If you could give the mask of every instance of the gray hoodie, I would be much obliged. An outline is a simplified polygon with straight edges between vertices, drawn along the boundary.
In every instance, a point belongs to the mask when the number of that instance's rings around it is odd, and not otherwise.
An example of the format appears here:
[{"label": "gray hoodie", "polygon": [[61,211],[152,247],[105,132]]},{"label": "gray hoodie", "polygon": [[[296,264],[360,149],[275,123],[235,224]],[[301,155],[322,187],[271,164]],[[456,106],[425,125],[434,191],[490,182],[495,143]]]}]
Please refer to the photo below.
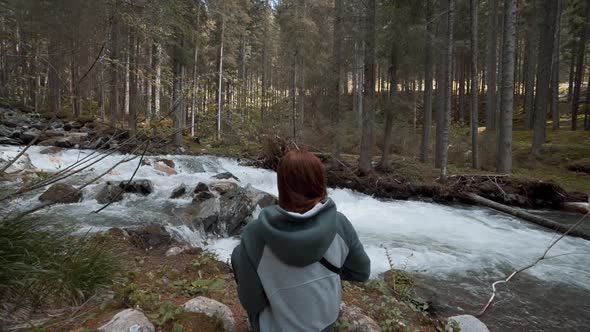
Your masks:
[{"label": "gray hoodie", "polygon": [[262,210],[258,219],[243,228],[241,244],[232,253],[232,264],[238,285],[239,300],[248,313],[254,331],[328,331],[338,318],[341,299],[341,280],[366,281],[370,273],[370,261],[363,248],[353,227],[346,217],[337,211],[335,204],[330,198],[319,209],[304,215],[295,215],[284,210],[278,206],[272,206]]}]

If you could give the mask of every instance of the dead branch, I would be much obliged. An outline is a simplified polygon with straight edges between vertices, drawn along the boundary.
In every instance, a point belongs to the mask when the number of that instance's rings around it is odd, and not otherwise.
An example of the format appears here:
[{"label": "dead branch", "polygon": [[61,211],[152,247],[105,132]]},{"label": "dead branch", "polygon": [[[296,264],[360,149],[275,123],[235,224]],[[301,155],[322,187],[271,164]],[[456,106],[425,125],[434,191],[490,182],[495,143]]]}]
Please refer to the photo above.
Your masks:
[{"label": "dead branch", "polygon": [[585,218],[589,216],[590,212],[588,212],[558,238],[549,245],[544,252],[543,255],[538,258],[532,263],[522,268],[511,273],[506,279],[494,282],[492,285],[492,293],[488,301],[481,311],[477,315],[477,317],[481,317],[491,305],[496,295],[496,286],[500,284],[509,282],[516,275],[533,267],[543,260],[559,257],[560,255],[547,258],[546,256],[551,249],[562,239],[567,235],[575,230],[579,226],[581,225]]}]

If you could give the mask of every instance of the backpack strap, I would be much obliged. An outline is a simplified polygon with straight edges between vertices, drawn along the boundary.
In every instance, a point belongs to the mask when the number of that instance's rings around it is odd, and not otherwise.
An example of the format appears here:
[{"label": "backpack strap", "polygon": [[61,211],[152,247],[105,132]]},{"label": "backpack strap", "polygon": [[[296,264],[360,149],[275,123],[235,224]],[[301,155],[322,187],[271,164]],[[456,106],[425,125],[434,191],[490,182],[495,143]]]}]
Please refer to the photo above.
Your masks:
[{"label": "backpack strap", "polygon": [[332,264],[327,260],[323,257],[322,257],[319,262],[320,264],[332,272],[339,275],[341,273],[341,269],[337,267]]}]

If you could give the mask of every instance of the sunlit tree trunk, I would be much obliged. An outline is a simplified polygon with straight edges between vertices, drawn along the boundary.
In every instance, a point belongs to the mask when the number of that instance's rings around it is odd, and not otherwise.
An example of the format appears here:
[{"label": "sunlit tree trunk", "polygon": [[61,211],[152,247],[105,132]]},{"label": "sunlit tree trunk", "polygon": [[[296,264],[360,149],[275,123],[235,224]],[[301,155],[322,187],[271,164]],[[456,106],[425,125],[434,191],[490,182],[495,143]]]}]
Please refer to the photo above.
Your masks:
[{"label": "sunlit tree trunk", "polygon": [[579,105],[581,90],[582,80],[584,73],[584,62],[586,47],[586,43],[590,28],[590,2],[586,2],[585,6],[586,10],[585,19],[583,26],[580,30],[579,42],[576,55],[576,68],[574,78],[574,85],[571,104],[571,114],[572,118],[571,125],[572,130],[577,130],[577,121]]},{"label": "sunlit tree trunk", "polygon": [[432,84],[433,79],[432,75],[433,67],[433,21],[432,23],[433,0],[427,0],[426,5],[426,33],[425,56],[425,68],[424,109],[423,120],[422,137],[420,149],[420,160],[422,163],[426,163],[429,157],[429,153],[432,122]]},{"label": "sunlit tree trunk", "polygon": [[452,102],[452,77],[453,55],[454,50],[453,45],[454,15],[455,17],[455,0],[448,0],[447,19],[446,44],[445,61],[446,61],[444,74],[445,78],[445,85],[444,89],[445,101],[445,106],[443,114],[442,131],[441,154],[441,177],[446,178],[448,173],[447,169],[448,165],[448,150],[450,130]]},{"label": "sunlit tree trunk", "polygon": [[486,101],[486,129],[493,130],[496,128],[495,123],[496,97],[497,61],[497,0],[488,0],[488,7],[487,43],[486,58],[486,84],[487,88]]},{"label": "sunlit tree trunk", "polygon": [[362,127],[360,151],[359,164],[359,171],[365,174],[371,171],[372,169],[373,133],[375,106],[375,77],[376,73],[375,69],[376,43],[376,0],[367,0],[365,27],[365,63],[364,70],[365,82],[364,89]]},{"label": "sunlit tree trunk", "polygon": [[559,96],[559,73],[560,59],[559,61],[560,53],[560,41],[562,4],[562,0],[557,0],[557,8],[556,27],[554,37],[554,48],[552,58],[552,67],[551,90],[551,101],[550,110],[552,117],[552,128],[555,130],[560,127]]},{"label": "sunlit tree trunk", "polygon": [[510,174],[512,171],[512,134],[514,107],[514,81],[516,41],[516,4],[517,0],[505,0],[504,5],[504,20],[503,53],[501,99],[501,105],[499,129],[498,141],[497,164],[497,172],[501,174]]},{"label": "sunlit tree trunk", "polygon": [[470,35],[471,39],[471,76],[470,83],[471,81],[470,96],[470,127],[472,151],[472,166],[475,170],[480,168],[478,139],[479,117],[478,83],[477,75],[478,71],[478,4],[479,0],[470,0],[471,8],[471,31]]}]

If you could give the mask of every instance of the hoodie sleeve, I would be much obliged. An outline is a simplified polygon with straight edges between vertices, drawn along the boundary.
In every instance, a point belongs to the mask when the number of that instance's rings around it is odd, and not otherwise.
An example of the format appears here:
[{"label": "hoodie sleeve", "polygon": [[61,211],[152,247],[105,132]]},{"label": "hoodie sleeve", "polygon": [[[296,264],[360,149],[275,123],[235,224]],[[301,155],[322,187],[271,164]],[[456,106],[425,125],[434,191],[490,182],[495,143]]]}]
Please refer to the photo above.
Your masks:
[{"label": "hoodie sleeve", "polygon": [[237,247],[234,250],[231,257],[231,262],[238,287],[238,294],[241,304],[248,313],[250,317],[256,316],[268,305],[266,296],[262,285],[257,273],[256,268],[246,250],[246,248],[243,242]]},{"label": "hoodie sleeve", "polygon": [[370,275],[370,260],[363,247],[354,228],[348,219],[342,215],[344,222],[344,234],[349,248],[349,252],[341,270],[341,277],[343,280],[358,281],[362,282],[367,281]]}]

